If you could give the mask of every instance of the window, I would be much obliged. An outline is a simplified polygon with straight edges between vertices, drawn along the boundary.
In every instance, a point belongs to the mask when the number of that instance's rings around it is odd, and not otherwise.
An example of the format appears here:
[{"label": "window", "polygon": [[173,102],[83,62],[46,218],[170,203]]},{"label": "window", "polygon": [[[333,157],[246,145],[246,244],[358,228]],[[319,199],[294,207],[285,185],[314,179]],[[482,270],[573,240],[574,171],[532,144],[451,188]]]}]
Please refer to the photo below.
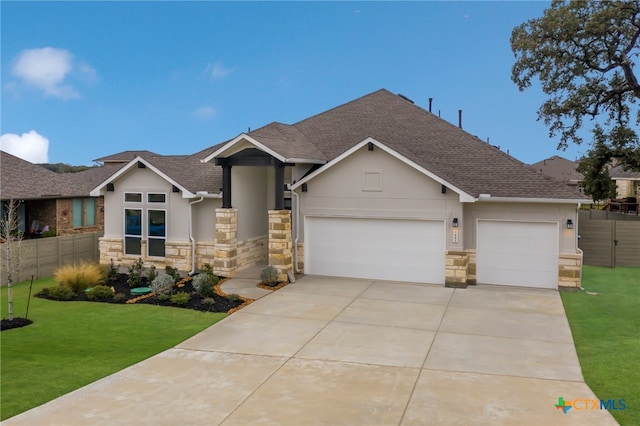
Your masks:
[{"label": "window", "polygon": [[125,254],[130,255],[141,255],[142,225],[142,210],[138,209],[125,209]]},{"label": "window", "polygon": [[125,202],[142,202],[142,193],[125,193]]},{"label": "window", "polygon": [[95,226],[96,222],[96,200],[93,198],[77,198],[72,200],[72,224],[73,228],[77,228]]},{"label": "window", "polygon": [[147,194],[148,198],[148,202],[151,203],[165,203],[166,201],[166,194],[162,193],[149,193]]},{"label": "window", "polygon": [[152,256],[165,257],[166,226],[166,212],[163,210],[148,210],[148,255]]}]

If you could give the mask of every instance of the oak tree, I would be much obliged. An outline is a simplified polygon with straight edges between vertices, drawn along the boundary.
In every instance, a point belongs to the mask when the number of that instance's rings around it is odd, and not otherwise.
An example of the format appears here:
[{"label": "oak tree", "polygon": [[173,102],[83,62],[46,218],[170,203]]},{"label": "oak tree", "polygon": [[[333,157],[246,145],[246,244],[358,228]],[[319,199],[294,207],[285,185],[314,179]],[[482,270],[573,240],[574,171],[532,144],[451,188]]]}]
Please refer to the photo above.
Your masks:
[{"label": "oak tree", "polygon": [[585,189],[596,200],[615,196],[615,187],[607,173],[612,166],[620,166],[627,170],[640,171],[640,110],[637,105],[640,100],[640,87],[635,68],[640,52],[640,0],[608,1],[553,1],[540,18],[532,19],[514,28],[511,37],[511,47],[516,59],[512,69],[512,79],[522,92],[537,81],[548,98],[539,108],[538,117],[549,129],[550,137],[559,136],[558,149],[566,149],[570,143],[582,144],[585,132],[592,132],[591,148],[580,162],[578,170],[585,176]]}]

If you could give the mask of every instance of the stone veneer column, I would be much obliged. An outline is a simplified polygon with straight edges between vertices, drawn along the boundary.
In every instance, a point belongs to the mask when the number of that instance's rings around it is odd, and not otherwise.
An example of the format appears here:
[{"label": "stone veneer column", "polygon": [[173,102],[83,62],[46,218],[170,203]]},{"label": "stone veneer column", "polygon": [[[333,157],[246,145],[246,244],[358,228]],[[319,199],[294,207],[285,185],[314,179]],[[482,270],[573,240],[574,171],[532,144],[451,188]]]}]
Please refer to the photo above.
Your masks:
[{"label": "stone veneer column", "polygon": [[582,256],[578,253],[574,254],[562,253],[559,256],[559,260],[558,283],[559,287],[566,287],[579,288],[581,284]]},{"label": "stone veneer column", "polygon": [[465,251],[448,251],[446,254],[445,279],[445,287],[465,288],[467,284],[468,253]]},{"label": "stone veneer column", "polygon": [[269,210],[269,225],[268,256],[269,264],[276,268],[278,272],[278,281],[288,282],[287,273],[293,270],[293,249],[291,227],[291,212],[287,210]]},{"label": "stone veneer column", "polygon": [[216,208],[215,239],[213,269],[215,274],[226,277],[230,277],[235,274],[237,267],[237,209],[233,208],[226,209],[222,208]]}]

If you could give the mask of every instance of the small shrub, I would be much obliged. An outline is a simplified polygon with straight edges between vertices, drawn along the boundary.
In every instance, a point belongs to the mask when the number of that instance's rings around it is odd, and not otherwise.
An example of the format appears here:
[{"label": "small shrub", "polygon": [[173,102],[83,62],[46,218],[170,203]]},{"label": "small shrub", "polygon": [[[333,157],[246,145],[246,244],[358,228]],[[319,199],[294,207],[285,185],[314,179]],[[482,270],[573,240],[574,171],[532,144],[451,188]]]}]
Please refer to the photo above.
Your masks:
[{"label": "small shrub", "polygon": [[118,274],[118,268],[114,263],[113,259],[111,259],[109,264],[106,267],[106,275],[107,279],[109,282],[113,282],[117,280]]},{"label": "small shrub", "polygon": [[278,273],[275,267],[271,265],[266,265],[262,270],[260,276],[261,279],[264,284],[272,287],[278,285]]},{"label": "small shrub", "polygon": [[69,287],[62,285],[48,288],[46,294],[48,298],[55,300],[62,301],[66,301],[71,300],[75,298],[77,294]]},{"label": "small shrub", "polygon": [[128,268],[129,274],[127,281],[130,288],[140,287],[142,283],[142,279],[143,263],[141,258],[140,258],[135,262]]},{"label": "small shrub", "polygon": [[175,268],[168,265],[165,268],[165,273],[173,278],[174,282],[178,281],[180,279],[180,275],[178,270]]},{"label": "small shrub", "polygon": [[54,273],[54,279],[60,283],[60,284],[69,288],[76,292],[84,291],[86,288],[103,283],[106,277],[104,269],[99,265],[94,263],[85,262],[75,265],[70,264],[59,267]]},{"label": "small shrub", "polygon": [[202,299],[202,303],[206,305],[214,305],[216,302],[214,298],[212,297],[204,297],[206,298]]},{"label": "small shrub", "polygon": [[147,272],[147,280],[149,283],[153,282],[158,275],[158,273],[155,266],[153,265],[152,265]]},{"label": "small shrub", "polygon": [[126,301],[127,298],[125,294],[121,292],[117,293],[113,296],[113,301],[117,303],[121,303]]},{"label": "small shrub", "polygon": [[114,292],[112,288],[108,286],[104,285],[98,285],[91,288],[91,290],[86,293],[88,299],[93,301],[94,300],[111,300],[114,296]]},{"label": "small shrub", "polygon": [[205,262],[202,266],[202,273],[206,274],[209,277],[212,284],[214,286],[219,282],[219,278],[215,273],[214,275],[213,269],[211,265]]},{"label": "small shrub", "polygon": [[236,302],[242,300],[241,296],[237,294],[229,294],[227,297],[228,300],[232,302]]},{"label": "small shrub", "polygon": [[41,237],[45,238],[50,237],[54,237],[57,235],[56,230],[55,228],[49,228],[49,230],[41,233]]},{"label": "small shrub", "polygon": [[214,284],[211,279],[210,276],[205,273],[201,273],[193,277],[192,281],[192,285],[195,291],[202,297],[208,297],[212,296],[214,292],[213,288]]},{"label": "small shrub", "polygon": [[170,296],[173,290],[175,283],[174,279],[170,276],[165,274],[161,274],[156,277],[153,281],[150,286],[151,291],[161,300],[165,300],[169,297],[163,297],[166,296]]},{"label": "small shrub", "polygon": [[177,305],[182,306],[186,305],[189,301],[191,297],[189,293],[181,291],[175,294],[170,297],[171,303]]}]

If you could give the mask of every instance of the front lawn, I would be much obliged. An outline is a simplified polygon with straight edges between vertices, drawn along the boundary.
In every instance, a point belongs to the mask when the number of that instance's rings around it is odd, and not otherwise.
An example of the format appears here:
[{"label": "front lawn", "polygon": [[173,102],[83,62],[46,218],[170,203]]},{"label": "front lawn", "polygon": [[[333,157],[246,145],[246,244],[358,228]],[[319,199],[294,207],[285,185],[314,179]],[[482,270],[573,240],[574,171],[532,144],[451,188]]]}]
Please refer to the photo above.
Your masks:
[{"label": "front lawn", "polygon": [[621,425],[640,425],[640,268],[607,268],[584,266],[582,285],[585,291],[573,292],[560,292],[571,329],[585,380],[600,400],[625,400],[626,410],[610,410],[612,414]]},{"label": "front lawn", "polygon": [[[34,323],[25,327],[2,331],[0,338],[1,383],[0,388],[0,420],[6,419],[115,372],[174,346],[225,317],[223,313],[209,313],[186,309],[133,304],[129,305],[86,302],[61,302],[31,297],[28,316]],[[21,283],[13,286],[14,317],[25,317],[29,283]],[[32,296],[42,288],[59,285],[51,279],[42,279],[34,282]],[[7,317],[7,287],[2,287],[0,301],[0,313],[3,318]]]}]

